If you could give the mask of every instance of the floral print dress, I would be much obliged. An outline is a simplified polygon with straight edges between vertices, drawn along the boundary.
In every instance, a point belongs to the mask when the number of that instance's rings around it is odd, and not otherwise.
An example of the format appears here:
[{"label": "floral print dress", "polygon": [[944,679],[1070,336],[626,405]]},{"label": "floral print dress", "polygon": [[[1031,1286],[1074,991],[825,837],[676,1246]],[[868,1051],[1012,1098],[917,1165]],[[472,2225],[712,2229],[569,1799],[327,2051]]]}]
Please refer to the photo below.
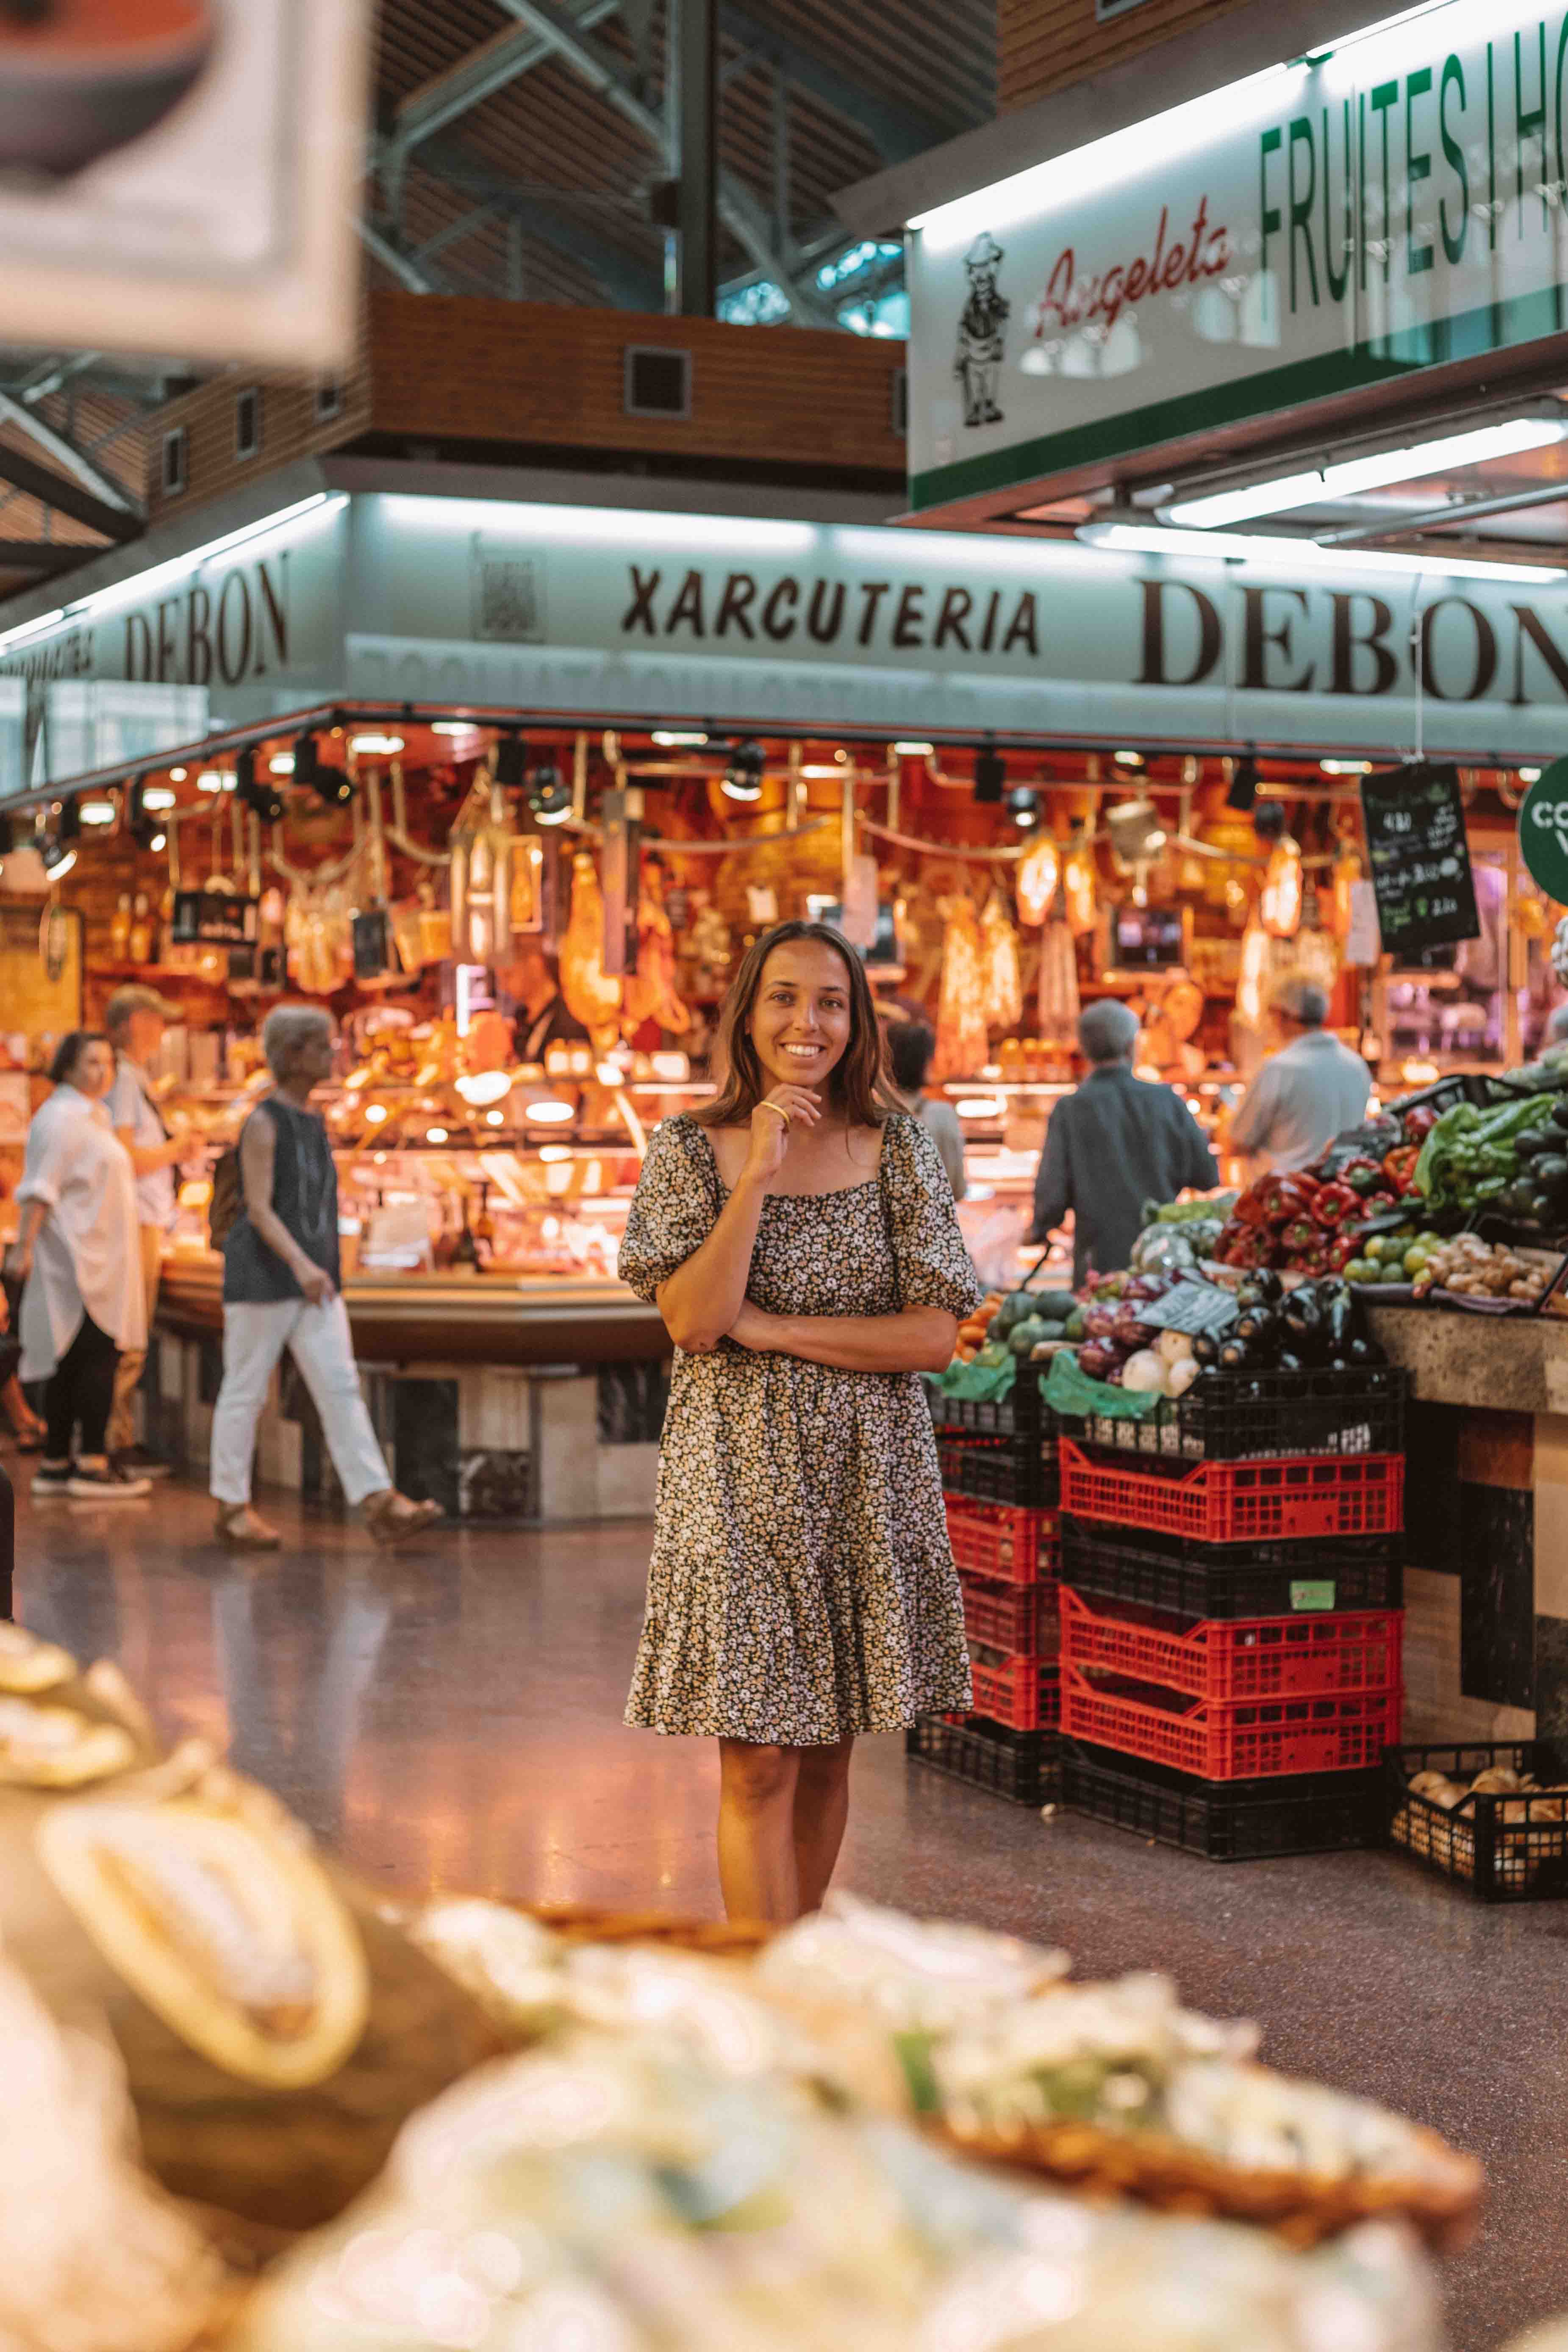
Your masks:
[{"label": "floral print dress", "polygon": [[[647,1614],[625,1719],[657,1731],[804,1747],[907,1726],[920,1714],[968,1707],[972,1695],[960,1594],[949,1545],[933,1433],[920,1375],[826,1368],[786,1354],[748,1351],[727,1339],[709,1355],[677,1352],[661,1453]],[[886,1121],[879,1176],[844,1191],[764,1200],[746,1296],[763,1311],[806,1316],[880,1316],[927,1304],[964,1318],[982,1298],[936,1148],[919,1122],[900,1113]],[[621,1277],[646,1301],[706,1240],[728,1196],[705,1129],[683,1114],[655,1132],[619,1252]]]}]

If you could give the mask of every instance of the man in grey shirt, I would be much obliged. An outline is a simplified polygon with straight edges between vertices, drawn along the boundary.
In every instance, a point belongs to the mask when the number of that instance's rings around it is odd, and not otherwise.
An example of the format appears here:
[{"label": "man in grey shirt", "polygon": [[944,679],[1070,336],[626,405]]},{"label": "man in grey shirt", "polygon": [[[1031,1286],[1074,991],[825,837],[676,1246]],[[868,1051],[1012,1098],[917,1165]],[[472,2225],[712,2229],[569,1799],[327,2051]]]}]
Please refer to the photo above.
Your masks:
[{"label": "man in grey shirt", "polygon": [[1125,1268],[1142,1222],[1143,1201],[1170,1202],[1184,1187],[1206,1189],[1218,1183],[1217,1169],[1204,1135],[1178,1091],[1166,1085],[1138,1080],[1131,1066],[1139,1032],[1137,1017],[1121,1002],[1105,999],[1085,1009],[1079,1023],[1079,1045],[1092,1066],[1084,1083],[1052,1110],[1036,1182],[1030,1244],[1043,1244],[1070,1207],[1074,1214],[1074,1284],[1080,1286],[1090,1270],[1104,1273]]},{"label": "man in grey shirt", "polygon": [[1273,1170],[1289,1173],[1309,1167],[1340,1134],[1363,1123],[1372,1087],[1365,1061],[1323,1028],[1330,999],[1320,984],[1300,977],[1280,982],[1270,1003],[1277,1032],[1289,1041],[1265,1062],[1230,1122],[1231,1145],[1239,1152],[1267,1151]]}]

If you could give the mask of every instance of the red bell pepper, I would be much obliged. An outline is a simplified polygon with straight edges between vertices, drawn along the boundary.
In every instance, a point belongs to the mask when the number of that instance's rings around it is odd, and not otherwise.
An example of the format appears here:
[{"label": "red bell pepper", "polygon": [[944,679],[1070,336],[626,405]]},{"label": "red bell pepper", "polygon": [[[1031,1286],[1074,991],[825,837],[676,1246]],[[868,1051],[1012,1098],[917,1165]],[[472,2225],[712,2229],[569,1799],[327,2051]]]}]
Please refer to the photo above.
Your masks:
[{"label": "red bell pepper", "polygon": [[1255,1270],[1270,1265],[1273,1255],[1272,1236],[1264,1227],[1255,1225],[1247,1228],[1231,1247],[1224,1262],[1233,1267],[1244,1270]]},{"label": "red bell pepper", "polygon": [[1420,1144],[1436,1122],[1438,1115],[1430,1106],[1420,1106],[1404,1114],[1403,1128],[1406,1139]]},{"label": "red bell pepper", "polygon": [[1362,1229],[1358,1228],[1354,1233],[1341,1233],[1331,1244],[1328,1252],[1328,1270],[1337,1273],[1359,1255],[1362,1244]]},{"label": "red bell pepper", "polygon": [[1415,1143],[1408,1143],[1393,1150],[1385,1156],[1382,1164],[1383,1173],[1401,1198],[1414,1188],[1415,1171],[1420,1154],[1420,1146]]},{"label": "red bell pepper", "polygon": [[1233,1214],[1234,1219],[1245,1226],[1252,1228],[1265,1226],[1268,1223],[1269,1211],[1259,1185],[1250,1188],[1242,1193],[1235,1204]]},{"label": "red bell pepper", "polygon": [[1398,1202],[1394,1193],[1386,1188],[1366,1197],[1358,1204],[1367,1218],[1371,1219],[1398,1206]]},{"label": "red bell pepper", "polygon": [[1350,1217],[1361,1217],[1363,1207],[1362,1197],[1345,1182],[1335,1181],[1324,1185],[1318,1190],[1312,1206],[1312,1214],[1319,1226],[1331,1230],[1337,1229]]},{"label": "red bell pepper", "polygon": [[1320,1231],[1318,1244],[1304,1255],[1300,1263],[1300,1271],[1310,1276],[1320,1276],[1331,1271],[1332,1244],[1328,1241],[1327,1234]]},{"label": "red bell pepper", "polygon": [[1281,1229],[1278,1237],[1279,1244],[1289,1255],[1293,1263],[1315,1247],[1321,1238],[1321,1230],[1310,1216],[1300,1216],[1292,1220]]},{"label": "red bell pepper", "polygon": [[1359,1195],[1369,1192],[1380,1184],[1383,1173],[1383,1164],[1369,1155],[1363,1155],[1348,1160],[1336,1172],[1336,1181],[1348,1185]]}]

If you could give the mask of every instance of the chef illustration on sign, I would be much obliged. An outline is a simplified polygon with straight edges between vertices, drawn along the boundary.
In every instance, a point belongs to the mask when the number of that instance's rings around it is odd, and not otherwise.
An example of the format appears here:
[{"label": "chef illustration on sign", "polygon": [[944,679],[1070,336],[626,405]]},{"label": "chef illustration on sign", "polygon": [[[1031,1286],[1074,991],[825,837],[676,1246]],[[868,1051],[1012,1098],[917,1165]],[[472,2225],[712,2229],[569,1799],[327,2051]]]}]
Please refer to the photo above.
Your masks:
[{"label": "chef illustration on sign", "polygon": [[971,289],[959,320],[955,370],[963,386],[965,426],[972,427],[1004,420],[996,400],[999,372],[1005,351],[1005,326],[1012,305],[997,290],[996,273],[1005,254],[989,232],[983,232],[973,242],[963,262]]}]

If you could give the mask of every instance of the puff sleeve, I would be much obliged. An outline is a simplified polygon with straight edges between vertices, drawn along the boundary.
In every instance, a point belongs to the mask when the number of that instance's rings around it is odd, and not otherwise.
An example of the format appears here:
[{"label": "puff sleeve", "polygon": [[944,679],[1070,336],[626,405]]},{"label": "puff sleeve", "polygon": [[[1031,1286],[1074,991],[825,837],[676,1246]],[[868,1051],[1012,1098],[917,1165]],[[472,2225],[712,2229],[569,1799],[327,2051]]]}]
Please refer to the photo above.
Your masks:
[{"label": "puff sleeve", "polygon": [[655,1305],[657,1290],[696,1252],[710,1233],[721,1210],[717,1174],[705,1137],[689,1115],[681,1114],[662,1123],[651,1138],[620,1246],[617,1264],[620,1278],[643,1300]]},{"label": "puff sleeve", "polygon": [[901,1307],[936,1306],[962,1319],[973,1312],[985,1297],[960,1230],[951,1188],[935,1144],[920,1121],[898,1114],[888,1121],[882,1154],[883,1185],[889,1211]]}]

